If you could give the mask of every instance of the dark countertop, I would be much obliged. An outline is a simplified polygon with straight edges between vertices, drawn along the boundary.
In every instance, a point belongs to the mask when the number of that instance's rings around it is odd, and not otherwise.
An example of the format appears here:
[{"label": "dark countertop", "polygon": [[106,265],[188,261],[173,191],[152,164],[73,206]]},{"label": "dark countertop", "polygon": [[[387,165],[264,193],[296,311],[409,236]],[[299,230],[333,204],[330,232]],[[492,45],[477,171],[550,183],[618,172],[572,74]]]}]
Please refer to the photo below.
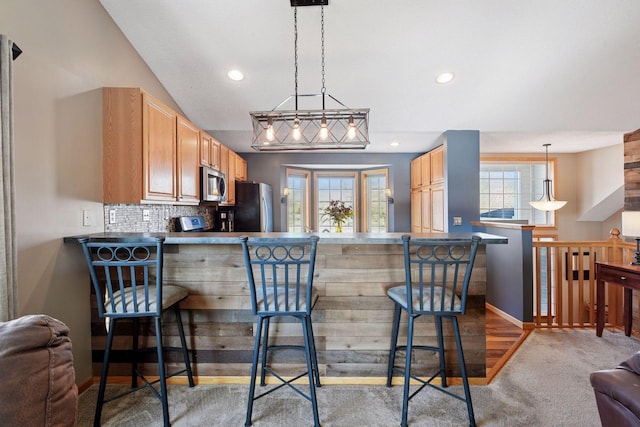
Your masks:
[{"label": "dark countertop", "polygon": [[[237,244],[239,236],[244,236],[264,238],[296,237],[308,236],[310,234],[300,233],[272,232],[271,233],[253,232],[169,232],[162,233],[118,232],[106,232],[64,237],[64,243],[75,242],[81,237],[110,238],[165,237],[165,244]],[[481,244],[508,244],[508,238],[486,233],[474,232],[472,233],[313,233],[320,237],[319,244],[402,244],[401,236],[407,234],[415,238],[425,238],[444,241],[470,237],[474,235],[481,237]]]}]

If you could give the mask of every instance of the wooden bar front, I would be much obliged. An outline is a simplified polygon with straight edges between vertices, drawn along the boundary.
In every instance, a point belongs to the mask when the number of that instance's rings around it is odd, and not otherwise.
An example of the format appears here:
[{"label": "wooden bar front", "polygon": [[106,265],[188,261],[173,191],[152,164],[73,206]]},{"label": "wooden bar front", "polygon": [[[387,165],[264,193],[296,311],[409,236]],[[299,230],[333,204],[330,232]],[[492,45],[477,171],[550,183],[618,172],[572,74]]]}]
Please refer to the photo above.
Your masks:
[{"label": "wooden bar front", "polygon": [[[321,296],[312,314],[321,375],[327,383],[374,383],[386,376],[392,321],[393,304],[386,295],[387,288],[404,284],[402,245],[396,244],[325,243],[321,241],[318,247],[314,284]],[[255,317],[251,312],[246,273],[239,244],[169,244],[165,245],[164,282],[178,284],[189,289],[190,295],[181,305],[189,347],[193,353],[194,374],[200,377],[213,377],[210,381],[245,382],[249,375],[254,339]],[[485,305],[486,271],[485,245],[481,245],[474,266],[467,304],[467,314],[459,319],[466,362],[469,377],[486,379]],[[94,374],[99,375],[105,340],[104,322],[99,317],[92,297],[92,341]],[[115,338],[114,351],[120,355],[110,367],[110,376],[128,375],[127,353],[131,345],[130,332],[125,330]],[[278,343],[301,343],[301,324],[293,319],[279,323],[273,322],[270,337]],[[284,375],[303,368],[303,354],[287,351],[271,359]],[[435,344],[435,328],[432,318],[425,317],[416,322],[415,344]],[[452,376],[458,377],[460,372],[455,351],[453,332],[449,322],[444,321],[448,368]],[[416,368],[425,367],[425,376],[437,369],[437,355],[425,352],[417,352],[414,364]],[[164,317],[165,345],[179,345],[173,316],[169,313]],[[144,335],[141,345],[153,343],[153,331],[149,328]],[[406,335],[406,322],[400,332],[401,342]],[[148,370],[156,369],[150,360]]]}]

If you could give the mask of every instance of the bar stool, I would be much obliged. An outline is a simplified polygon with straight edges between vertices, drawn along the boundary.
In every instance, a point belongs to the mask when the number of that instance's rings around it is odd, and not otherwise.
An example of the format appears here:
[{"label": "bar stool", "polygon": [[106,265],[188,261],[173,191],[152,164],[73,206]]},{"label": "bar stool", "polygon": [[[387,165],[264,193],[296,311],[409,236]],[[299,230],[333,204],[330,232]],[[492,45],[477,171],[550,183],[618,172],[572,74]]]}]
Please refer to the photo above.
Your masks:
[{"label": "bar stool", "polygon": [[[257,322],[248,403],[245,426],[250,426],[254,401],[271,393],[286,385],[312,403],[314,426],[320,426],[319,420],[315,387],[321,387],[311,319],[312,309],[319,296],[313,286],[313,279],[318,235],[302,238],[249,238],[245,236],[240,237],[250,289],[253,315],[257,315]],[[270,368],[267,363],[268,352],[280,349],[298,349],[305,351],[307,371],[287,380]],[[289,316],[297,319],[301,322],[304,345],[269,345],[269,328],[270,318]],[[258,361],[259,357],[261,361],[260,386],[265,386],[265,376],[267,372],[283,383],[256,396],[255,387]],[[309,395],[291,383],[307,375],[309,386]]]},{"label": "bar stool", "polygon": [[[188,296],[188,291],[184,287],[162,284],[163,250],[163,238],[118,239],[94,238],[80,239],[89,269],[97,300],[98,315],[102,318],[108,319],[108,330],[94,422],[94,426],[100,425],[103,404],[119,398],[146,387],[161,400],[164,426],[170,426],[167,396],[166,379],[186,372],[190,388],[195,385],[193,378],[179,306],[180,302]],[[133,323],[133,339],[132,348],[133,358],[131,370],[131,389],[105,400],[105,392],[111,349],[117,325],[121,319],[130,319]],[[182,347],[170,347],[162,345],[162,312],[173,308]],[[148,381],[138,369],[138,355],[144,351],[154,351],[157,355],[159,380]],[[156,347],[138,349],[139,321],[144,318],[153,319],[155,325]],[[185,365],[184,369],[169,375],[165,372],[164,351],[181,351]],[[138,386],[138,377],[143,381],[144,385]],[[160,391],[155,387],[156,383],[160,383]]]},{"label": "bar stool", "polygon": [[[388,364],[387,387],[391,387],[393,372],[400,372],[404,377],[402,419],[401,426],[407,426],[408,401],[427,386],[431,387],[466,403],[470,425],[475,427],[475,420],[458,324],[457,315],[465,314],[467,293],[473,266],[480,238],[474,235],[471,239],[455,240],[412,239],[409,235],[402,235],[404,253],[405,285],[390,288],[386,293],[395,304],[392,339]],[[442,322],[443,318],[451,320],[453,328],[464,391],[464,398],[447,390],[445,353]],[[439,357],[439,370],[426,381],[411,373],[411,365],[413,350],[425,350],[437,352]],[[413,345],[414,323],[419,316],[434,316],[437,335],[437,346],[423,346]],[[402,310],[408,313],[407,346],[397,346],[400,319]],[[394,366],[397,350],[405,350],[405,359],[404,368]],[[409,396],[409,387],[411,378],[420,383],[420,387]],[[441,379],[441,386],[431,382],[439,375]]]}]

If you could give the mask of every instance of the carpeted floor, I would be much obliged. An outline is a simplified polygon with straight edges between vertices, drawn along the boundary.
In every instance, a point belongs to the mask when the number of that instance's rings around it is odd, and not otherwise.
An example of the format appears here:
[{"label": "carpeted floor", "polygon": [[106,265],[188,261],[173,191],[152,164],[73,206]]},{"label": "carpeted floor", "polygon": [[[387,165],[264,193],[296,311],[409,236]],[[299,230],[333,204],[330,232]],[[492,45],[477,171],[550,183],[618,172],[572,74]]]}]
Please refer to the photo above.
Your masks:
[{"label": "carpeted floor", "polygon": [[[640,351],[640,340],[627,337],[621,332],[606,330],[601,338],[596,337],[594,330],[534,330],[489,386],[471,386],[477,426],[547,426],[580,427],[600,425],[595,399],[589,380],[590,372],[614,367],[634,352]],[[400,386],[389,388],[382,386],[334,386],[318,388],[318,404],[322,426],[395,426],[400,423],[402,390]],[[169,391],[170,413],[173,426],[243,426],[248,385],[199,385],[193,388],[180,385],[171,385]],[[253,426],[313,426],[310,404],[292,391],[284,389],[255,402],[253,420]],[[464,403],[431,389],[425,389],[409,403],[409,426],[467,426],[468,420]],[[142,391],[106,405],[103,414],[103,426],[159,426],[162,418],[159,401],[147,391]],[[80,396],[79,411],[79,427],[92,425],[97,389],[95,384]],[[462,393],[462,386],[453,386],[451,390]],[[123,386],[109,386],[108,394]]]}]

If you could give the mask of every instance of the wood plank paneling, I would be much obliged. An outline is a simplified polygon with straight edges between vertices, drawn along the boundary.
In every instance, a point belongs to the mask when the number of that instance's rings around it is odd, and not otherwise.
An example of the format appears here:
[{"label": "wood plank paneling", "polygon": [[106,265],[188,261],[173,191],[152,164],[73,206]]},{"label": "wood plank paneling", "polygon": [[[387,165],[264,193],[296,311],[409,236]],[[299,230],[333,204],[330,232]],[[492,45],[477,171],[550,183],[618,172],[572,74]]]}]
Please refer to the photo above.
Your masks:
[{"label": "wood plank paneling", "polygon": [[[394,305],[385,294],[388,288],[405,284],[401,245],[351,245],[319,244],[314,285],[321,295],[312,315],[321,375],[331,377],[380,377],[386,374]],[[194,370],[198,376],[248,376],[255,329],[255,318],[251,312],[250,296],[240,245],[171,245],[165,255],[164,282],[180,284],[190,289],[190,295],[181,305],[189,347],[193,351]],[[467,314],[459,318],[466,361],[471,377],[486,378],[485,298],[486,278],[484,247],[480,247],[473,272]],[[273,343],[301,344],[301,325],[295,318],[272,321],[270,336]],[[129,324],[122,322],[122,335],[117,337],[114,347],[121,360],[113,364],[112,375],[128,375],[127,352],[131,345]],[[92,301],[92,320],[94,373],[98,375],[101,365],[105,337],[104,324],[97,316],[97,311]],[[433,320],[425,317],[416,322],[415,339],[418,344],[435,344],[435,330]],[[286,352],[271,359],[284,369],[284,376],[301,366],[304,371],[302,352]],[[460,375],[450,322],[444,321],[448,368],[453,376]],[[166,342],[178,344],[178,340],[174,316],[168,313],[164,320]],[[426,353],[415,355],[417,367],[427,369],[438,366],[434,358]],[[400,345],[406,337],[406,321],[400,329]],[[151,360],[143,367],[153,375],[154,364]],[[152,327],[145,325],[144,334],[153,335]],[[140,341],[153,342],[153,337],[143,336]]]}]

